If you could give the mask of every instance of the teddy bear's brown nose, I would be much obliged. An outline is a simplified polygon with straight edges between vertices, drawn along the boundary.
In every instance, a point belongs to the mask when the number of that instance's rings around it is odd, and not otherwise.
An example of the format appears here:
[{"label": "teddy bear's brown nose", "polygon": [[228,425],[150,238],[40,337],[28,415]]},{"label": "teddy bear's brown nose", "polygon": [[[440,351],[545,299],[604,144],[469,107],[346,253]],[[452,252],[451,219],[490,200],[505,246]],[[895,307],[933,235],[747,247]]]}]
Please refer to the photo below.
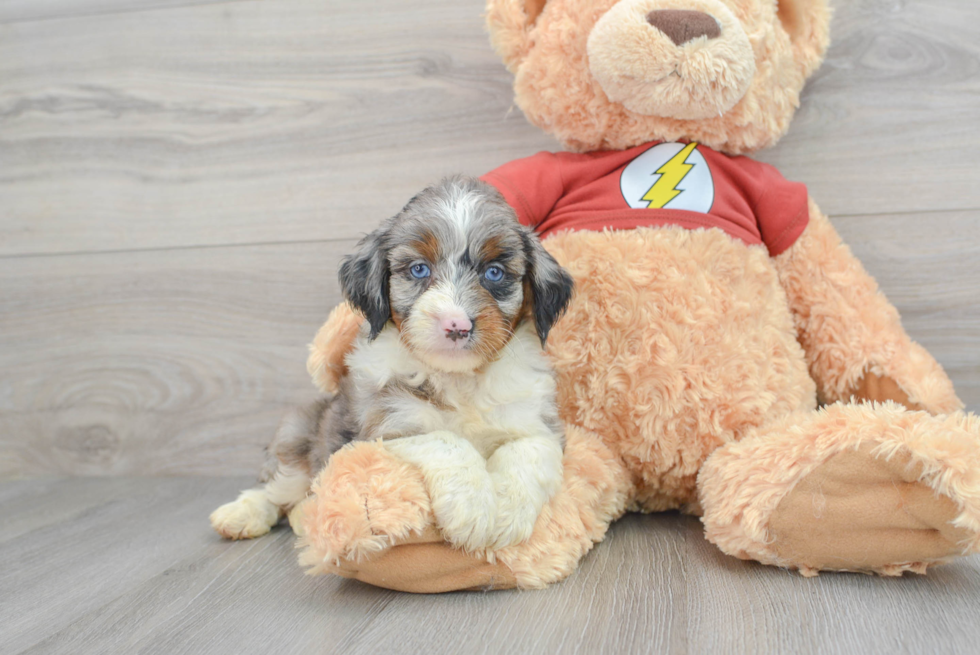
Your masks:
[{"label": "teddy bear's brown nose", "polygon": [[651,11],[647,16],[647,21],[662,32],[672,40],[674,44],[679,46],[698,37],[705,36],[710,39],[720,36],[721,29],[716,19],[705,13],[693,10],[664,9]]}]

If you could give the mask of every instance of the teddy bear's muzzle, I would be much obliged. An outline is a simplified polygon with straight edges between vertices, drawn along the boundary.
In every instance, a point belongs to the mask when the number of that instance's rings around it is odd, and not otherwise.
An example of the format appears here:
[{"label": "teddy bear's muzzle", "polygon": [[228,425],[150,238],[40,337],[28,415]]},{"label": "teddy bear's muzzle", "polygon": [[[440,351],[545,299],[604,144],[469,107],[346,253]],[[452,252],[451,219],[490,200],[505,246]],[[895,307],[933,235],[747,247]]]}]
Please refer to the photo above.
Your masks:
[{"label": "teddy bear's muzzle", "polygon": [[609,99],[638,114],[683,119],[701,119],[717,116],[729,110],[745,95],[755,74],[755,57],[749,39],[737,18],[721,0],[620,0],[598,20],[589,35],[587,47],[590,72]]}]

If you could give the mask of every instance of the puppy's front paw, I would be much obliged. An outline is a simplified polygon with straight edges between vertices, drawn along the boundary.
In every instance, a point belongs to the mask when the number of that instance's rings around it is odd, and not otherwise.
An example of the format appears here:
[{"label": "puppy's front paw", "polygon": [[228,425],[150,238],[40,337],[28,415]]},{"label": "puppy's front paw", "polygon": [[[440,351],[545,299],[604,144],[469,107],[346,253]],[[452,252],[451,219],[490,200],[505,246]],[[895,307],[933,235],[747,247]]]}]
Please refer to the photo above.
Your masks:
[{"label": "puppy's front paw", "polygon": [[222,536],[229,539],[246,539],[253,538],[266,534],[278,521],[280,517],[280,511],[278,507],[269,501],[262,490],[252,489],[241,493],[239,497],[234,501],[221,506],[210,515],[210,521],[213,528]]},{"label": "puppy's front paw", "polygon": [[488,460],[488,467],[494,486],[497,509],[494,521],[495,525],[493,548],[503,548],[515,545],[530,538],[539,515],[546,504],[561,488],[563,476],[562,464],[563,452],[560,443],[550,435],[517,439],[501,446]]},{"label": "puppy's front paw", "polygon": [[402,438],[386,442],[386,447],[398,457],[419,467],[425,480],[437,525],[449,542],[470,552],[485,549],[492,543],[496,502],[493,484],[486,469],[486,460],[468,441],[448,431],[437,431],[428,434]]},{"label": "puppy's front paw", "polygon": [[288,523],[296,536],[304,536],[303,521],[305,509],[305,504],[309,501],[309,497],[294,506],[287,514]]},{"label": "puppy's front paw", "polygon": [[431,498],[433,511],[438,525],[447,541],[469,552],[481,550],[492,545],[494,532],[495,503],[492,489],[489,484],[465,489],[456,489],[454,493],[440,494]]},{"label": "puppy's front paw", "polygon": [[515,545],[529,539],[533,531],[539,512],[537,508],[529,502],[523,503],[510,503],[502,502],[498,497],[498,511],[494,521],[494,528],[492,542],[492,548],[499,549]]}]

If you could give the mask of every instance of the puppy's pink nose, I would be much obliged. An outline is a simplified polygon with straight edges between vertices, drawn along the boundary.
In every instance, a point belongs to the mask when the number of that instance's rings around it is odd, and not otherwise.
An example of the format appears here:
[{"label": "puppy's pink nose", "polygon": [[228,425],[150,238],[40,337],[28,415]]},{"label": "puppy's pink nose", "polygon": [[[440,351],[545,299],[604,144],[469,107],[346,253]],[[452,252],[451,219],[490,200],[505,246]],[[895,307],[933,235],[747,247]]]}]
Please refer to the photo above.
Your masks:
[{"label": "puppy's pink nose", "polygon": [[460,339],[467,339],[472,329],[472,321],[462,313],[457,314],[453,314],[444,316],[440,320],[440,326],[447,338],[455,342]]}]

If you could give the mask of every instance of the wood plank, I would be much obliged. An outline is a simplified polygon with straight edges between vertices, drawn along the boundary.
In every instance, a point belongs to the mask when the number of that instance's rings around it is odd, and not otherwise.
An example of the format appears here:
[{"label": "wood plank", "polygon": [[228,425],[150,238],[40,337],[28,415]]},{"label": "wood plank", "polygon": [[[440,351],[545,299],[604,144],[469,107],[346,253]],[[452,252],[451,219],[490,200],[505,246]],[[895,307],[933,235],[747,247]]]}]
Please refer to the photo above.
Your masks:
[{"label": "wood plank", "polygon": [[[101,503],[80,514],[69,518],[51,517],[56,520],[0,545],[5,566],[0,569],[0,614],[3,618],[3,652],[18,652],[119,596],[134,585],[165,573],[168,568],[193,553],[209,548],[212,556],[219,556],[221,541],[208,526],[207,517],[216,498],[231,497],[244,481],[231,478],[197,479],[192,483],[179,479],[127,480],[117,479],[99,481],[102,487]],[[64,483],[64,494],[73,493],[73,483]]]},{"label": "wood plank", "polygon": [[[480,18],[483,0],[432,0],[423,6],[391,0],[374,2],[371,10],[339,0],[296,0],[288,3],[244,2],[159,9],[149,21],[140,12],[6,25],[0,49],[0,254],[72,252],[353,237],[398,209],[417,189],[449,172],[481,173],[511,159],[556,145],[512,110],[510,78],[489,48]],[[830,215],[980,208],[980,190],[974,175],[980,143],[975,98],[980,89],[980,48],[972,29],[980,18],[980,5],[969,0],[909,0],[900,4],[863,0],[839,5],[834,25],[837,42],[805,94],[803,108],[786,140],[760,157],[778,165],[788,178],[803,180]]]},{"label": "wood plank", "polygon": [[211,652],[299,652],[300,647],[319,653],[374,619],[397,594],[346,582],[336,578],[311,578],[304,575],[296,563],[292,532],[283,527],[265,538],[247,542],[223,542],[214,535],[197,535],[200,547],[149,579],[130,585],[124,594],[81,616],[59,631],[48,630],[25,653],[67,652],[94,652],[105,648],[144,653]]},{"label": "wood plank", "polygon": [[786,177],[806,183],[812,195],[829,215],[927,212],[980,207],[980,187],[976,183],[980,115],[975,98],[980,91],[980,46],[975,27],[980,18],[980,4],[967,0],[908,0],[900,2],[861,1],[832,3],[834,14],[831,30],[831,45],[824,64],[809,81],[790,131],[777,147],[759,154],[759,158],[777,166]]},{"label": "wood plank", "polygon": [[[306,345],[339,297],[335,269],[353,241],[0,259],[0,371],[0,477],[47,475],[206,475],[221,474],[252,475],[285,407],[314,398],[305,369]],[[968,408],[980,411],[980,241],[976,235],[980,211],[839,218],[837,228],[902,313],[907,330],[944,364]]]},{"label": "wood plank", "polygon": [[[0,503],[4,508],[0,543],[8,542],[37,529],[74,519],[106,503],[107,487],[105,481],[97,478],[81,478],[69,480],[58,478],[35,478],[12,484],[0,484]],[[142,484],[134,479],[127,479],[110,488],[112,493],[120,496],[139,491]]]},{"label": "wood plank", "polygon": [[490,51],[481,21],[482,2],[442,0],[421,7],[392,0],[380,0],[370,12],[351,2],[304,0],[287,3],[247,2],[156,11],[151,22],[136,13],[7,26],[10,37],[0,41],[0,199],[0,254],[82,251],[353,237],[395,212],[420,188],[451,172],[483,170],[552,141],[525,124],[519,112],[511,112],[509,77]]},{"label": "wood plank", "polygon": [[335,272],[342,253],[349,251],[351,242],[7,259],[0,263],[0,369],[5,371],[0,388],[0,477],[48,474],[254,474],[285,407],[316,397],[305,369],[306,346],[328,312],[340,299]]},{"label": "wood plank", "polygon": [[909,575],[897,579],[851,574],[825,573],[811,580],[782,570],[729,558],[702,539],[696,539],[692,527],[687,557],[693,561],[686,569],[688,587],[688,652],[699,653],[829,653],[844,655],[856,653],[894,653],[971,652],[976,624],[967,618],[980,597],[980,559],[975,556],[932,570],[924,577]]},{"label": "wood plank", "polygon": [[161,9],[207,4],[217,4],[241,1],[242,0],[140,0],[136,3],[132,0],[5,0],[0,6],[0,25],[12,23],[62,19],[84,16],[88,17],[125,12],[143,12]]},{"label": "wood plank", "polygon": [[[623,517],[566,581],[542,591],[444,594],[435,597],[400,594],[330,577],[309,578],[297,568],[291,534],[283,528],[252,542],[221,542],[203,520],[208,508],[227,499],[234,481],[201,479],[88,482],[103,486],[103,510],[55,523],[0,546],[0,556],[11,565],[0,571],[0,590],[19,589],[0,596],[5,624],[5,653],[136,652],[144,653],[393,652],[541,653],[648,652],[683,653],[825,653],[970,652],[976,639],[975,614],[980,594],[980,558],[973,556],[920,575],[891,579],[849,574],[823,574],[815,579],[727,557],[705,541],[699,521],[672,513]],[[10,505],[0,506],[0,521],[4,521]],[[73,481],[64,483],[63,493],[71,494]]]}]

